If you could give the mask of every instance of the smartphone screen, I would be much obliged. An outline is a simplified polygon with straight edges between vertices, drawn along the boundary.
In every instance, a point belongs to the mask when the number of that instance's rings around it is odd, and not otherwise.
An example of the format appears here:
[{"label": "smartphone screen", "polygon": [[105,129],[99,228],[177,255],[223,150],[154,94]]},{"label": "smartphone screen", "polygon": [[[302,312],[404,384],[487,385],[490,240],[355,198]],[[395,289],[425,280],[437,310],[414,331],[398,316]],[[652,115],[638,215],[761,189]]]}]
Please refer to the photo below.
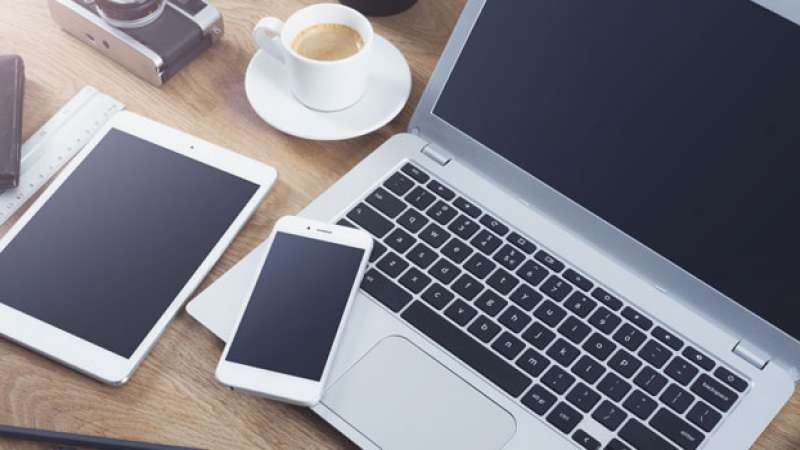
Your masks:
[{"label": "smartphone screen", "polygon": [[281,232],[277,232],[226,358],[227,361],[316,381],[321,379],[365,251],[362,249]]}]

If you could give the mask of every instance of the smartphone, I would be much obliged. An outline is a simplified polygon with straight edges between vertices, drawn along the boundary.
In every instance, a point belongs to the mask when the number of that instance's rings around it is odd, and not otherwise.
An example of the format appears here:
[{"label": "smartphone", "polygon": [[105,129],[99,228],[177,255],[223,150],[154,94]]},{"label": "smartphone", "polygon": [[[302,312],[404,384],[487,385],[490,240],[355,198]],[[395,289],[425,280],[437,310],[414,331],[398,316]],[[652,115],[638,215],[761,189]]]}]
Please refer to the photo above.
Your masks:
[{"label": "smartphone", "polygon": [[269,239],[270,243],[262,258],[260,272],[253,281],[246,301],[224,350],[216,371],[217,380],[231,388],[281,401],[306,406],[314,405],[321,399],[327,376],[352,303],[358,291],[372,247],[372,238],[364,231],[287,215],[278,221]]}]

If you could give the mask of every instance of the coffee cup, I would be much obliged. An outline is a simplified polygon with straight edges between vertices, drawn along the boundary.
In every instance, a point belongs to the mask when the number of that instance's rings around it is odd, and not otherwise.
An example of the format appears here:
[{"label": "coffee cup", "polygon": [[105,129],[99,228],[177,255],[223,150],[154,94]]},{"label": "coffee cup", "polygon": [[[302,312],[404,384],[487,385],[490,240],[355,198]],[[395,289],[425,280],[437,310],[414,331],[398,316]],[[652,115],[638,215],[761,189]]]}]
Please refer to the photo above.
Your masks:
[{"label": "coffee cup", "polygon": [[282,63],[288,75],[292,92],[299,101],[309,108],[321,111],[339,111],[354,104],[365,94],[369,76],[369,59],[374,33],[371,23],[360,13],[351,8],[337,4],[317,4],[300,9],[290,16],[285,22],[275,17],[265,17],[258,22],[253,31],[254,39],[261,49]]}]

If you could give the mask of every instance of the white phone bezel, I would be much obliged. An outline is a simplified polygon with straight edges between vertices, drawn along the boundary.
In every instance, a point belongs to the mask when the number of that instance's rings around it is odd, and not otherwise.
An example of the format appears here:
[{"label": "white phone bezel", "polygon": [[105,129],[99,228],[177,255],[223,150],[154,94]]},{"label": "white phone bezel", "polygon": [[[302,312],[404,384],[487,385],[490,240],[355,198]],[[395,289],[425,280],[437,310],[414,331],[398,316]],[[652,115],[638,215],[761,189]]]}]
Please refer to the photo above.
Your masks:
[{"label": "white phone bezel", "polygon": [[[216,378],[220,383],[235,389],[281,401],[304,406],[311,406],[319,402],[346,322],[354,300],[360,288],[360,281],[366,269],[373,243],[372,238],[364,231],[293,216],[285,216],[278,221],[268,239],[268,246],[263,252],[259,264],[260,269],[253,278],[247,291],[247,299],[241,308],[216,370]],[[228,361],[227,356],[261,273],[266,263],[275,235],[279,232],[285,233],[362,249],[364,253],[344,310],[320,380],[317,381]]]},{"label": "white phone bezel", "polygon": [[275,169],[225,149],[132,113],[123,111],[116,114],[86,145],[85,149],[75,156],[0,241],[0,253],[36,214],[112,128],[120,130],[146,140],[162,147],[252,182],[259,186],[255,193],[182,289],[166,309],[129,358],[124,357],[4,304],[0,303],[0,335],[68,366],[82,373],[109,384],[118,385],[127,381],[184,303],[205,277],[272,187],[277,175]]}]

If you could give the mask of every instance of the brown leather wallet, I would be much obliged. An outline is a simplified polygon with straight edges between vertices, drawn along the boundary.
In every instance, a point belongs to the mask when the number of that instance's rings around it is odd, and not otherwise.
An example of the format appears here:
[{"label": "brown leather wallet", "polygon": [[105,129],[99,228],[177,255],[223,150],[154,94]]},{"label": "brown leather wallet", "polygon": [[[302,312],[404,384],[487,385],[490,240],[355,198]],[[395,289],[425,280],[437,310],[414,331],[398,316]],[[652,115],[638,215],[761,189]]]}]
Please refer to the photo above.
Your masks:
[{"label": "brown leather wallet", "polygon": [[22,59],[15,55],[0,55],[0,189],[16,187],[19,181],[20,169],[20,158],[22,111],[24,84],[24,67]]}]

